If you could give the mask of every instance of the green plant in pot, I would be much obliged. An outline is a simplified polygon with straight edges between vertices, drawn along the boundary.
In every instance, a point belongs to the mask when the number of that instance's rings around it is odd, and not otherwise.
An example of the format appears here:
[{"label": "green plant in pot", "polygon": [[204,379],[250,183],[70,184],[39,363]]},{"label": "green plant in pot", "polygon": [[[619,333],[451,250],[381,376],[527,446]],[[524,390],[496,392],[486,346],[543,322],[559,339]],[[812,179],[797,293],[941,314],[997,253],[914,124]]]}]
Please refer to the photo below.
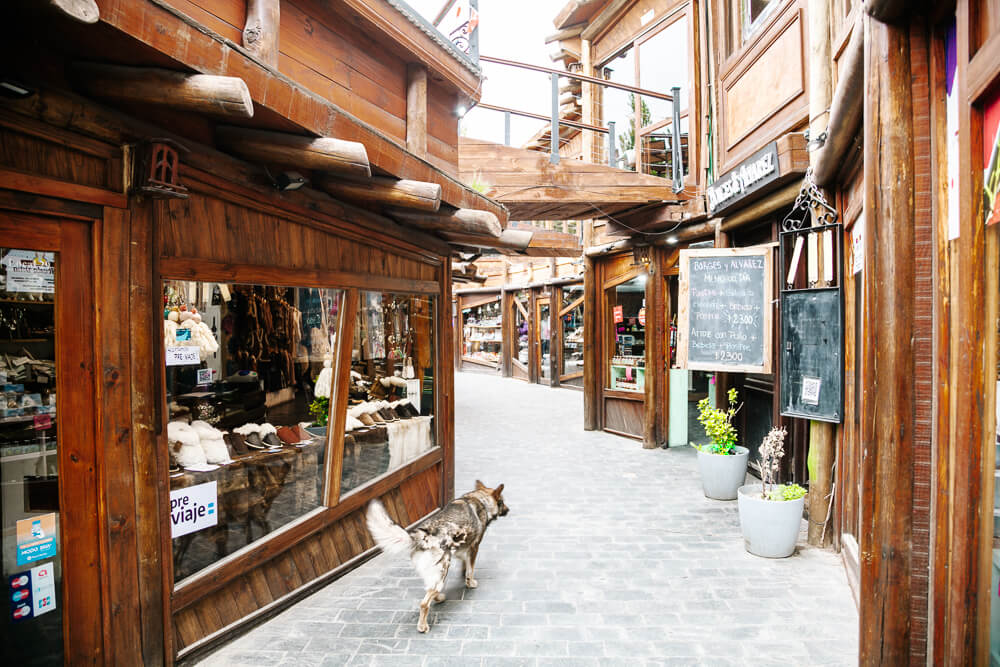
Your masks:
[{"label": "green plant in pot", "polygon": [[330,401],[328,397],[324,396],[316,396],[309,407],[309,413],[314,417],[314,423],[305,429],[311,434],[321,436],[326,434],[329,417],[329,411]]},{"label": "green plant in pot", "polygon": [[732,500],[737,498],[737,490],[744,484],[749,455],[748,448],[737,445],[738,435],[732,421],[743,405],[738,403],[738,391],[731,388],[727,393],[728,405],[725,409],[713,407],[707,397],[698,402],[699,420],[711,442],[703,445],[693,445],[697,450],[698,464],[705,496],[713,499],[724,500]]},{"label": "green plant in pot", "polygon": [[761,484],[746,485],[740,488],[738,502],[741,528],[747,551],[758,556],[773,558],[789,557],[794,552],[802,520],[806,490],[798,484],[777,484],[781,461],[784,455],[784,439],[787,433],[784,427],[771,429],[761,444],[759,458],[752,466],[761,476]]}]

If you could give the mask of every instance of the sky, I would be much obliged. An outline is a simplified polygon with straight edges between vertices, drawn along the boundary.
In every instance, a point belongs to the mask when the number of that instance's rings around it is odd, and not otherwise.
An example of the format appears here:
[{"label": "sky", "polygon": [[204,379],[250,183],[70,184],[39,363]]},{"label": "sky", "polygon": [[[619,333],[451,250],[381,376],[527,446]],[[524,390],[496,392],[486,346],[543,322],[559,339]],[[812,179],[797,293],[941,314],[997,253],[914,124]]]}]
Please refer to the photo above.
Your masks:
[{"label": "sky", "polygon": [[[545,45],[544,38],[556,31],[552,20],[569,0],[479,0],[480,30],[480,54],[554,68],[560,68],[548,58],[555,44]],[[549,116],[551,112],[550,101],[551,84],[548,74],[487,63],[482,63],[484,78],[481,102]],[[467,136],[502,143],[504,139],[504,118],[502,113],[474,108],[461,121],[461,133]],[[542,121],[512,117],[511,126],[511,143],[516,146],[524,143],[547,123]],[[446,0],[407,0],[408,4],[431,21]]]}]

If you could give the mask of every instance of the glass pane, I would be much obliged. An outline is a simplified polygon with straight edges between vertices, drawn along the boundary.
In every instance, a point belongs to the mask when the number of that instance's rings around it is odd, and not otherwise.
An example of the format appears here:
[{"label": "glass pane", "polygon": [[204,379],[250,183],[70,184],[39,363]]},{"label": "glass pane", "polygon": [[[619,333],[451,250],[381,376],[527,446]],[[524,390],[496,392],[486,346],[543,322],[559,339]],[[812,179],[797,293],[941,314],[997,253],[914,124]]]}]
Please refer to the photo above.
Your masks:
[{"label": "glass pane", "polygon": [[[563,348],[561,374],[564,375],[582,372],[584,363],[583,354],[583,305],[582,300],[577,306],[563,315],[561,319]],[[562,308],[566,308],[580,299],[583,295],[583,284],[563,286],[563,293]]]},{"label": "glass pane", "polygon": [[462,310],[463,334],[463,357],[477,360],[495,365],[499,363],[502,349],[501,320],[501,311],[500,300]]},{"label": "glass pane", "polygon": [[751,31],[755,30],[757,26],[761,24],[763,18],[770,14],[772,9],[778,4],[776,0],[742,0],[743,8],[743,28],[744,36],[748,35]]},{"label": "glass pane", "polygon": [[[687,112],[689,92],[689,57],[688,22],[686,16],[674,22],[652,37],[639,45],[639,87],[652,91],[665,94],[671,94],[671,87],[680,86],[680,108],[682,113]],[[672,103],[668,101],[642,96],[643,127],[672,118]]]},{"label": "glass pane", "polygon": [[0,482],[2,486],[3,545],[3,574],[10,611],[3,616],[5,664],[38,665],[63,664],[62,613],[62,570],[59,556],[60,534],[55,369],[55,254],[0,247],[0,429]]},{"label": "glass pane", "polygon": [[[622,169],[635,170],[635,136],[634,127],[635,95],[625,91],[605,87],[602,92],[601,115],[606,127],[611,122],[615,123],[616,166]],[[634,50],[630,47],[603,66],[604,79],[627,85],[635,85],[635,69]]]},{"label": "glass pane", "polygon": [[614,390],[642,392],[645,388],[645,293],[646,275],[642,275],[608,290],[608,299],[613,338],[612,354],[609,362],[609,387]]},{"label": "glass pane", "polygon": [[347,411],[341,486],[342,496],[420,456],[435,446],[433,419],[435,403],[435,334],[434,317],[436,301],[434,297],[362,291],[354,331],[349,405]]},{"label": "glass pane", "polygon": [[538,313],[540,370],[540,377],[547,380],[550,379],[551,370],[550,365],[550,307],[548,302],[539,303]]},{"label": "glass pane", "polygon": [[175,581],[183,579],[323,505],[326,485],[326,435],[333,376],[333,360],[342,294],[341,290],[179,281],[166,281],[163,286],[166,387],[169,421],[167,431],[170,455],[171,519]]},{"label": "glass pane", "polygon": [[[529,344],[529,339],[528,322],[521,309],[523,308],[526,313],[529,302],[527,293],[523,292],[519,292],[514,298],[517,303],[512,304],[513,314],[513,320],[515,327],[515,336],[517,340],[517,349],[516,358],[523,365],[527,367],[529,360],[528,356]],[[518,307],[518,302],[522,306]]]}]

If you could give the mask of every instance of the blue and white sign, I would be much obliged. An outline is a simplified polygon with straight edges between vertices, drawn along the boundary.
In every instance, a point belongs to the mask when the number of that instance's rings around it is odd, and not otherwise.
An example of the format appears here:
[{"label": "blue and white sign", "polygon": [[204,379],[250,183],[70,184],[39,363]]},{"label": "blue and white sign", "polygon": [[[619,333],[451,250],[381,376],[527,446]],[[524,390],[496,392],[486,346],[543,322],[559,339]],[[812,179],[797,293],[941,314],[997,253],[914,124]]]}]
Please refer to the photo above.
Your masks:
[{"label": "blue and white sign", "polygon": [[184,535],[217,525],[218,521],[217,504],[217,481],[213,481],[171,491],[170,498],[171,503],[170,514],[172,538],[176,538]]}]

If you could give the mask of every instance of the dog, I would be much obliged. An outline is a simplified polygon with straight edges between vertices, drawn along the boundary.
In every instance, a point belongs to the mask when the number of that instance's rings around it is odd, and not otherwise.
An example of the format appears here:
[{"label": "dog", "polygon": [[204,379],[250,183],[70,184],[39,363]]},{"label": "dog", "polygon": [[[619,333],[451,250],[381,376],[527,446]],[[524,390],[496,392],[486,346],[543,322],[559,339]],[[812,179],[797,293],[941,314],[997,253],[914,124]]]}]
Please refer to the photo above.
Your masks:
[{"label": "dog", "polygon": [[503,483],[492,489],[477,480],[475,490],[449,503],[438,513],[424,520],[408,531],[394,523],[378,499],[371,501],[366,509],[366,524],[375,542],[386,553],[399,553],[409,550],[412,563],[423,580],[426,593],[420,604],[420,614],[417,628],[422,634],[430,631],[427,620],[431,603],[445,601],[444,586],[452,560],[456,558],[463,563],[466,588],[476,588],[478,584],[474,577],[475,563],[479,547],[487,526],[500,516],[506,516],[509,511],[502,497]]}]

